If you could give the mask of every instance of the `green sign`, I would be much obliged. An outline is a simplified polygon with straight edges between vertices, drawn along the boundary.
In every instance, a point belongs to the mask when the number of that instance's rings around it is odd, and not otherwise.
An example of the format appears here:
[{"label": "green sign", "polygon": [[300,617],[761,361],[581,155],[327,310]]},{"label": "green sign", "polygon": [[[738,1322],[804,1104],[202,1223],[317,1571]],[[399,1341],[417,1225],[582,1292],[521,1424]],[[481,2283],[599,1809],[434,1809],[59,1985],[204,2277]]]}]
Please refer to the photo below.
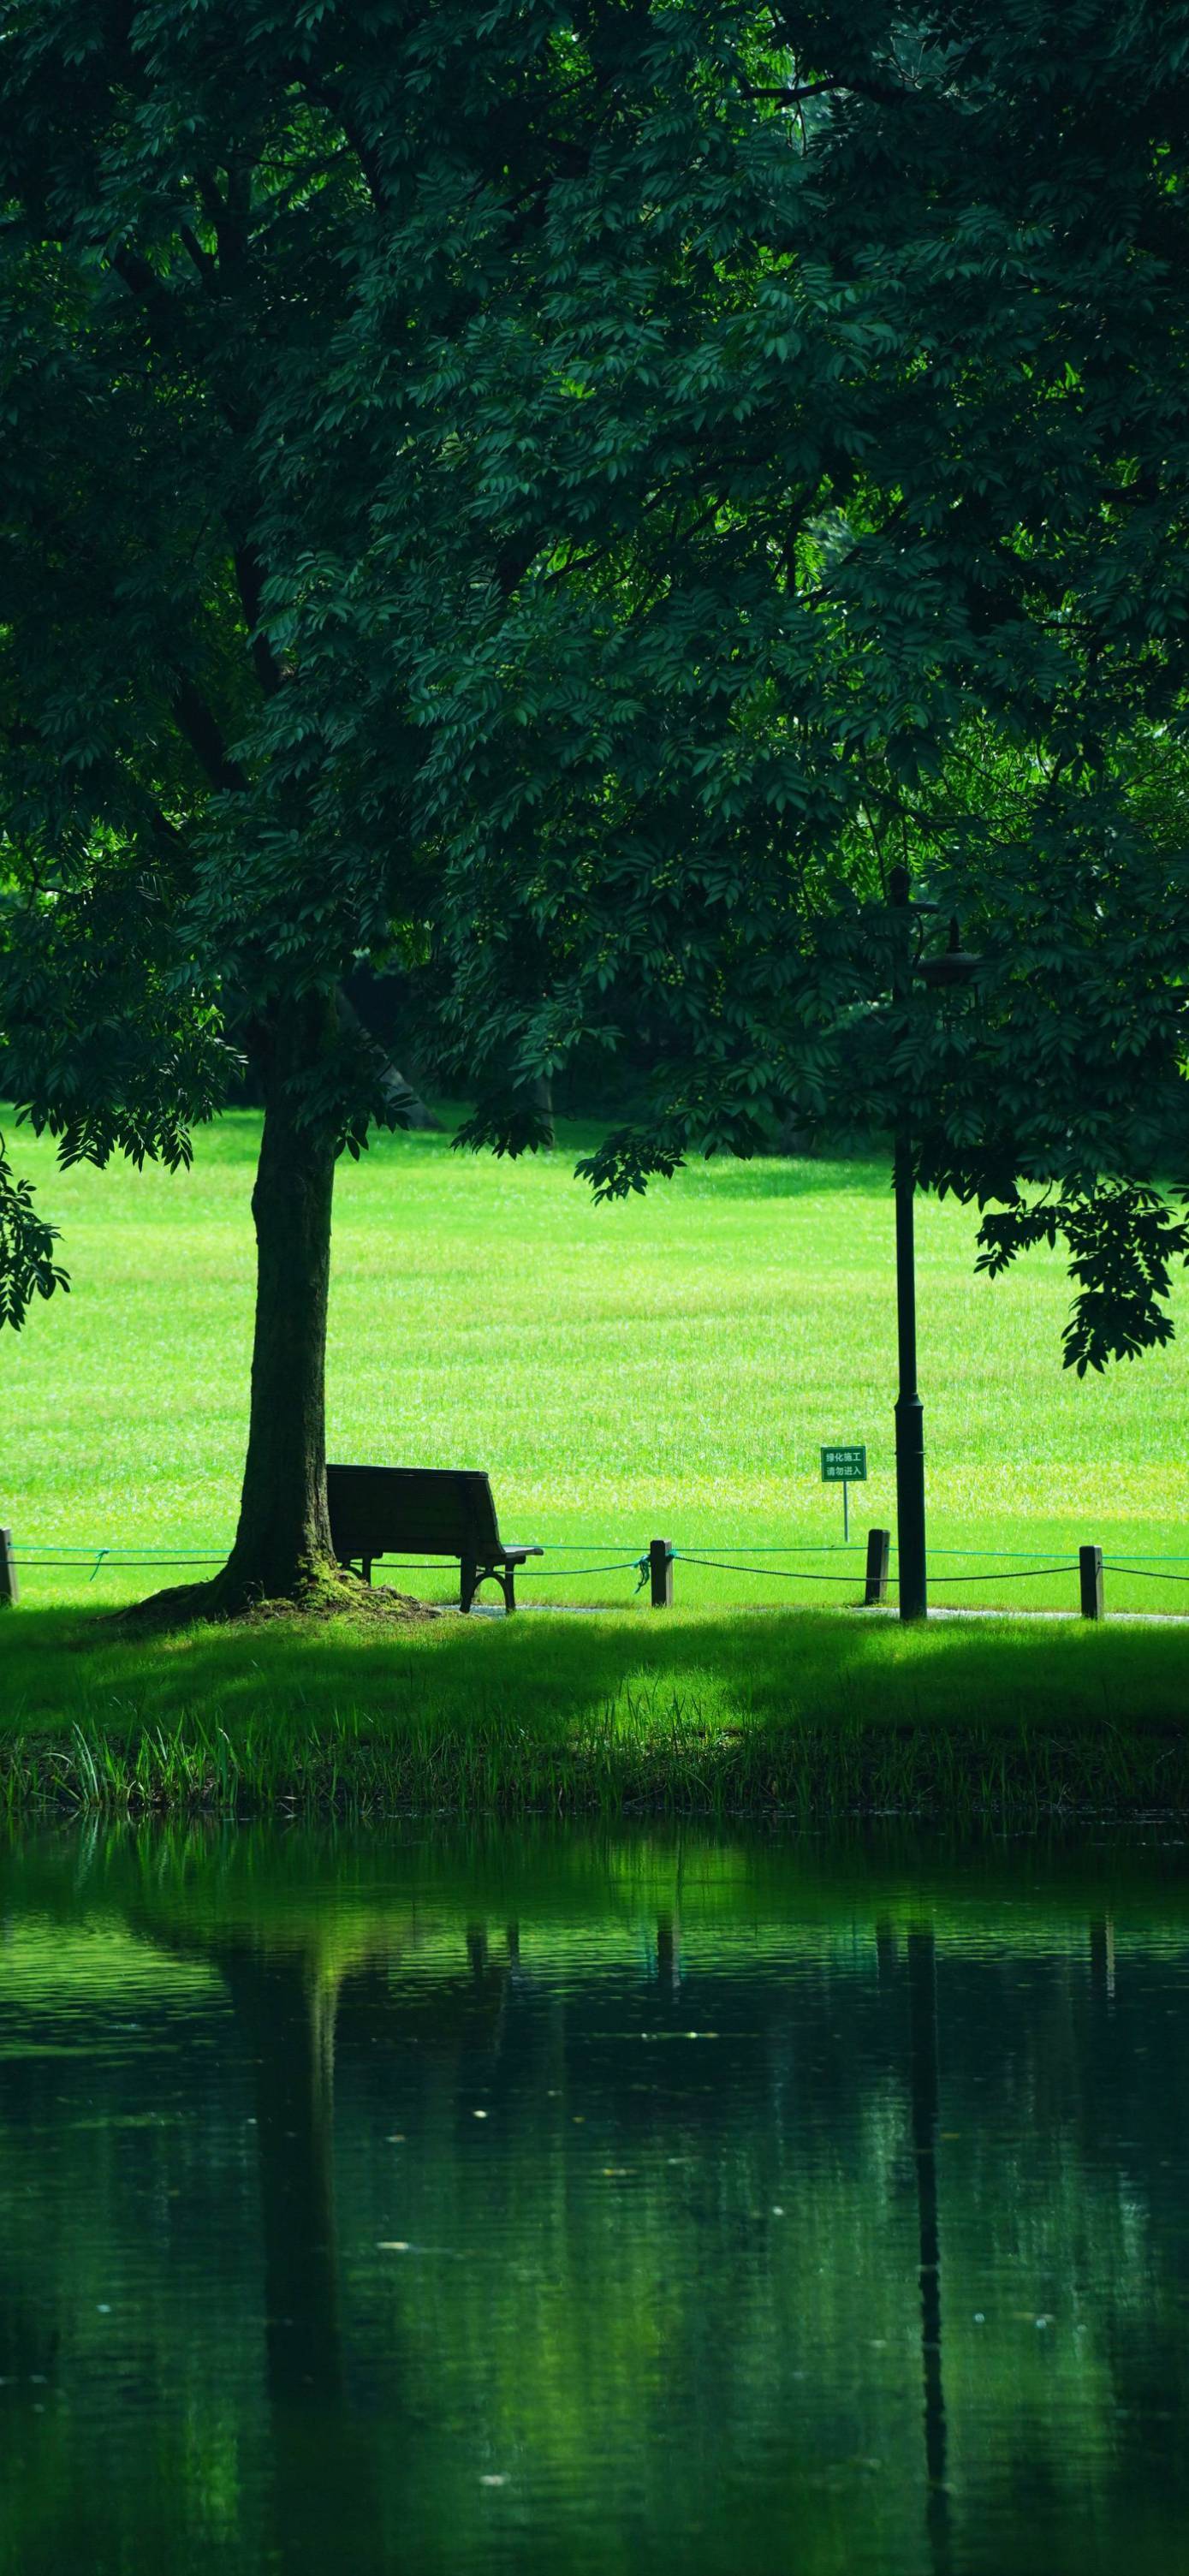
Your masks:
[{"label": "green sign", "polygon": [[821,1481],[834,1482],[866,1481],[867,1472],[865,1444],[855,1444],[847,1446],[821,1446]]}]

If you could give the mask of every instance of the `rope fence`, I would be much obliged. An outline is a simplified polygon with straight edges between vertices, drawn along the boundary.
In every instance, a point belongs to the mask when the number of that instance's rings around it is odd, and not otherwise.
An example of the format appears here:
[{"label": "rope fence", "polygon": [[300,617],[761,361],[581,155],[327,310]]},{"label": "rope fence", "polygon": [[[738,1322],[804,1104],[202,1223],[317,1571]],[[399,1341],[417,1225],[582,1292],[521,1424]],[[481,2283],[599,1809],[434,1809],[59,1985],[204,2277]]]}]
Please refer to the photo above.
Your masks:
[{"label": "rope fence", "polygon": [[670,1561],[702,1566],[714,1571],[772,1576],[778,1579],[808,1582],[830,1582],[851,1585],[854,1579],[852,1575],[815,1574],[793,1569],[744,1565],[683,1550],[673,1550]]},{"label": "rope fence", "polygon": [[1149,1565],[1130,1564],[1104,1559],[1103,1571],[1146,1579],[1184,1583],[1189,1582],[1189,1574],[1171,1574],[1158,1572]]},{"label": "rope fence", "polygon": [[57,1544],[51,1548],[41,1548],[28,1542],[23,1542],[13,1551],[21,1563],[79,1564],[92,1560],[131,1564],[223,1563],[228,1549],[203,1551],[156,1550],[134,1547],[122,1548],[118,1545],[69,1547]]},{"label": "rope fence", "polygon": [[993,1580],[997,1582],[1012,1580],[1031,1580],[1059,1574],[1076,1573],[1079,1569],[1077,1560],[1067,1560],[1057,1565],[1041,1566],[1029,1566],[1012,1573],[1001,1574],[989,1578],[976,1571],[968,1574],[957,1574],[934,1576],[930,1578],[932,1584],[957,1584]]},{"label": "rope fence", "polygon": [[[850,1588],[862,1581],[861,1607],[886,1607],[900,1580],[890,1561],[898,1554],[889,1530],[872,1527],[863,1542],[755,1543],[744,1562],[725,1546],[677,1547],[665,1539],[652,1539],[645,1550],[622,1556],[614,1542],[555,1542],[540,1552],[559,1557],[584,1554],[594,1544],[598,1561],[575,1565],[518,1565],[521,1580],[580,1580],[627,1573],[636,1575],[636,1592],[649,1588],[653,1608],[674,1605],[674,1568],[681,1565],[737,1576]],[[1105,1576],[1189,1585],[1189,1552],[1137,1552],[1125,1559],[1105,1556],[1100,1546],[1080,1545],[1076,1557],[1056,1561],[1039,1551],[937,1547],[930,1551],[930,1561],[977,1560],[966,1570],[930,1573],[930,1588],[1078,1577],[1080,1613],[1093,1620],[1105,1617]],[[72,1571],[93,1582],[101,1571],[221,1565],[226,1552],[111,1545],[15,1544],[12,1531],[0,1524],[0,1609],[18,1600],[17,1569]],[[379,1555],[371,1561],[392,1573],[443,1573],[451,1560],[441,1555],[422,1560]],[[863,1561],[846,1572],[773,1564],[774,1557],[832,1558],[842,1554]]]}]

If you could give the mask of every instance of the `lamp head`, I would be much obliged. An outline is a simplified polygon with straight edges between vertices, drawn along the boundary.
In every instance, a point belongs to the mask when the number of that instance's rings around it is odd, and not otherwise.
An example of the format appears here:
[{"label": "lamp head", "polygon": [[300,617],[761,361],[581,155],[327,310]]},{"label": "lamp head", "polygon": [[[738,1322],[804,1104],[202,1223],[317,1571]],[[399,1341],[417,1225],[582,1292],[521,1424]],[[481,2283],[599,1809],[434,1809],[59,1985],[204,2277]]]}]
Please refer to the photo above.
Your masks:
[{"label": "lamp head", "polygon": [[969,982],[982,962],[979,956],[962,948],[959,924],[956,916],[951,918],[946,950],[936,957],[921,960],[914,969],[916,974],[931,990],[961,986]]}]

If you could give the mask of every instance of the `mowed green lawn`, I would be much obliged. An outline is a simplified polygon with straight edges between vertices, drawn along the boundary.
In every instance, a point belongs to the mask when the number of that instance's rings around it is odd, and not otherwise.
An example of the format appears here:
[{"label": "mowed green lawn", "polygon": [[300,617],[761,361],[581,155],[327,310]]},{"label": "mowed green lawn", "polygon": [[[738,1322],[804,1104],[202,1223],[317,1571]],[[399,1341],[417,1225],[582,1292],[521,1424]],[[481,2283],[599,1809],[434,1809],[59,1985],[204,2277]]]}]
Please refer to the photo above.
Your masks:
[{"label": "mowed green lawn", "polygon": [[[714,1548],[763,1570],[750,1576],[677,1563],[682,1604],[843,1602],[853,1594],[868,1522],[895,1523],[891,1408],[895,1390],[892,1202],[883,1164],[798,1161],[701,1164],[629,1204],[598,1208],[571,1171],[586,1132],[570,1128],[553,1154],[512,1164],[453,1153],[447,1136],[384,1138],[337,1179],[328,1387],[332,1457],[488,1469],[506,1537],[545,1542],[547,1576],[524,1581],[524,1598],[631,1605],[636,1577],[622,1566],[660,1535],[691,1555]],[[153,1586],[151,1571],[30,1564],[30,1547],[223,1551],[233,1531],[245,1431],[253,1274],[250,1197],[259,1121],[243,1112],[200,1134],[191,1173],[57,1171],[50,1147],[15,1139],[45,1213],[60,1225],[73,1287],[0,1344],[0,1518],[14,1526],[26,1600],[117,1603]],[[1010,1563],[940,1551],[1028,1550],[1055,1567],[1093,1539],[1111,1555],[1178,1554],[1189,1576],[1189,1417],[1183,1344],[1080,1384],[1060,1363],[1069,1287],[1059,1258],[1032,1258],[1000,1283],[973,1276],[975,1215],[926,1200],[917,1215],[920,1331],[934,1577],[985,1565],[986,1580],[936,1587],[937,1603],[1074,1607],[1075,1573],[1009,1582]],[[852,1555],[755,1559],[756,1548],[837,1548],[842,1495],[819,1482],[820,1442],[866,1442],[870,1481],[852,1492]],[[1109,1606],[1189,1611],[1189,1584],[1108,1576]],[[444,1597],[449,1580],[418,1572],[404,1586]],[[780,1580],[778,1564],[846,1582]]]}]

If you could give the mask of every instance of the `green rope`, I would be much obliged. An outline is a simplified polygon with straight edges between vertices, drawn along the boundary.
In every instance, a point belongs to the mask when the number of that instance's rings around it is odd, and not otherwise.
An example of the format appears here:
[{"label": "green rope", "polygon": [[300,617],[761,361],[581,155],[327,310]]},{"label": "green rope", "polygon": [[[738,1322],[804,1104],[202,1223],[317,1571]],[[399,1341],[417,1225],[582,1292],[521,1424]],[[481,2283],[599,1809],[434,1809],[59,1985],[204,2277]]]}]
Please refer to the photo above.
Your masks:
[{"label": "green rope", "polygon": [[22,1550],[13,1552],[12,1563],[26,1567],[83,1571],[88,1558],[94,1558],[91,1580],[103,1565],[134,1568],[142,1565],[223,1564],[226,1553],[173,1555],[167,1551],[155,1551],[141,1555],[104,1548],[72,1551],[69,1555],[37,1554],[31,1555]]},{"label": "green rope", "polygon": [[[94,1582],[101,1569],[222,1564],[224,1552],[175,1551],[165,1548],[72,1545],[41,1546],[27,1541],[13,1552],[13,1564],[34,1570],[90,1570],[88,1580]],[[1020,1572],[981,1576],[979,1572],[932,1576],[935,1584],[1038,1578],[1077,1571],[1076,1563],[1046,1564],[1037,1551],[933,1547],[930,1559],[976,1559],[980,1567],[1016,1564]],[[812,1582],[851,1583],[855,1575],[810,1572],[730,1560],[725,1548],[703,1546],[699,1550],[670,1549],[670,1557],[701,1568]],[[1160,1570],[1189,1565],[1189,1553],[1137,1553],[1131,1561],[1104,1560],[1104,1571],[1154,1580],[1189,1581],[1189,1575]],[[573,1568],[525,1565],[518,1569],[523,1575],[555,1580],[568,1574],[575,1579],[621,1571],[637,1571],[647,1558],[636,1557]],[[748,1550],[752,1557],[846,1554],[862,1557],[862,1543],[831,1542],[820,1544],[758,1544]],[[378,1557],[373,1562],[406,1571],[440,1571],[451,1559],[395,1560]],[[549,1543],[547,1553],[577,1553],[594,1542]],[[893,1543],[889,1552],[895,1557],[900,1551]]]}]

